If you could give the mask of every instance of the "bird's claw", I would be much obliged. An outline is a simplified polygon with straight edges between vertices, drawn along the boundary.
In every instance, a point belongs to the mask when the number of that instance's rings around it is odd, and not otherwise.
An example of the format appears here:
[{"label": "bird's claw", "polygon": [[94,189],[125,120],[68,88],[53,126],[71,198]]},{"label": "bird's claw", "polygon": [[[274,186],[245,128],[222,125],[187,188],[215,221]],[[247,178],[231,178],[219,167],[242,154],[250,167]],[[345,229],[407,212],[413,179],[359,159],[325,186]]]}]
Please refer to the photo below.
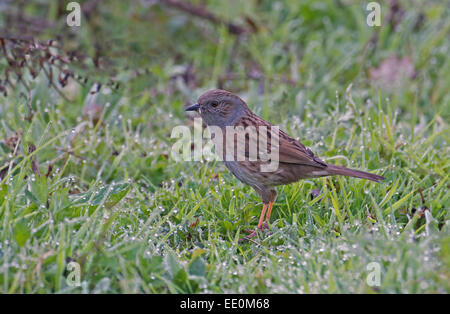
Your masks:
[{"label": "bird's claw", "polygon": [[269,229],[269,225],[268,227],[267,223],[263,223],[265,224],[259,228],[255,229],[245,229],[244,232],[247,233],[248,233],[248,235],[240,239],[239,238],[239,243],[240,242],[251,239],[252,238],[256,236],[257,236],[258,232],[259,231],[263,232],[267,232]]},{"label": "bird's claw", "polygon": [[249,240],[254,237],[258,235],[257,234],[258,230],[254,230],[250,231],[251,230],[247,230],[245,231],[250,233],[248,235],[244,237],[239,239],[238,242],[242,242],[248,240]]}]

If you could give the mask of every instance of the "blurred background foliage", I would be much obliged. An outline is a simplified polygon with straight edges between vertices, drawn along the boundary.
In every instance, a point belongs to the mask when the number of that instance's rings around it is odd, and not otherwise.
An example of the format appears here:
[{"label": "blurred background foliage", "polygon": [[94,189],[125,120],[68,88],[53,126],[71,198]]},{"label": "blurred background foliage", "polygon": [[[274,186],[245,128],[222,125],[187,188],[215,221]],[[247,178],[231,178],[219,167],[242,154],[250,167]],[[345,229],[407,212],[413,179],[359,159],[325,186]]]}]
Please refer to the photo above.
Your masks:
[{"label": "blurred background foliage", "polygon": [[[335,97],[335,92],[350,82],[364,90],[370,89],[375,81],[386,87],[387,93],[402,97],[397,101],[402,110],[409,111],[408,104],[415,103],[431,116],[436,112],[436,103],[448,102],[445,84],[438,83],[448,74],[447,46],[444,42],[449,33],[448,6],[442,1],[411,1],[401,6],[398,1],[381,2],[383,27],[368,27],[366,23],[367,5],[365,1],[265,1],[261,0],[239,1],[127,1],[111,0],[106,6],[100,1],[80,1],[82,12],[82,27],[67,27],[66,22],[68,1],[4,1],[0,8],[2,13],[0,21],[4,37],[38,41],[60,47],[57,51],[63,56],[69,55],[70,64],[76,73],[94,82],[108,83],[112,80],[126,84],[130,96],[149,91],[153,96],[172,91],[158,88],[158,81],[166,81],[169,77],[178,84],[174,91],[185,96],[187,102],[192,100],[192,90],[219,87],[245,92],[254,84],[258,84],[260,94],[267,88],[282,101],[283,89],[289,88],[289,94],[304,91],[308,99],[320,103]],[[400,79],[401,93],[395,92],[390,80],[395,80],[398,71],[404,71],[408,79]],[[379,68],[388,58],[394,58],[387,67],[394,68],[393,73]],[[5,46],[13,48],[14,44],[7,41]],[[286,83],[279,91],[278,82]],[[33,66],[39,72],[39,63]]]}]

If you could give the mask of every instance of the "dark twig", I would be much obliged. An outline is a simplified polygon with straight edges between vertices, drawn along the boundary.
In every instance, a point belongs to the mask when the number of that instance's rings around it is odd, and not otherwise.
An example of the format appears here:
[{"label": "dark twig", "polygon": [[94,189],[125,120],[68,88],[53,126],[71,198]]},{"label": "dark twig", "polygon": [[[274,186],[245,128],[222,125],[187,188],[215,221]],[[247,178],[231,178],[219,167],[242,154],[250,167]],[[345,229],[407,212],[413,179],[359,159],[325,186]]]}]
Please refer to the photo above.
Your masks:
[{"label": "dark twig", "polygon": [[[34,173],[40,178],[41,176],[38,165],[36,158],[36,156],[32,156],[31,159],[31,167]],[[29,143],[28,150],[29,154],[33,153],[36,149],[36,147],[33,143]]]},{"label": "dark twig", "polygon": [[251,31],[231,22],[226,21],[209,11],[205,8],[201,6],[194,5],[190,3],[176,0],[159,0],[159,2],[164,4],[170,7],[175,8],[182,11],[190,14],[197,17],[208,20],[215,24],[222,24],[227,26],[229,32],[236,35],[240,35],[244,33],[248,33]]},{"label": "dark twig", "polygon": [[49,81],[49,83],[57,92],[64,100],[70,102],[70,98],[69,100],[66,95],[62,92],[54,82],[52,76],[51,77],[51,72],[47,71],[45,67],[43,65],[42,69],[44,72],[46,76]]}]

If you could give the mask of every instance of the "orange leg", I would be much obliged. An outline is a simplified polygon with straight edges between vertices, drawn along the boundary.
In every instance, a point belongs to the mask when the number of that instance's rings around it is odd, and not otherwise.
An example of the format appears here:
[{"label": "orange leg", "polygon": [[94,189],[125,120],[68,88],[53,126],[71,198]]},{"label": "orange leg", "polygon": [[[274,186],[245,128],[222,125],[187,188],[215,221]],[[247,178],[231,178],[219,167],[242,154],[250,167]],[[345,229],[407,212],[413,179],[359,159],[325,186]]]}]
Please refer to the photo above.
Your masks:
[{"label": "orange leg", "polygon": [[272,207],[274,203],[275,202],[270,202],[268,208],[266,219],[266,223],[268,224],[269,222],[272,209]]},{"label": "orange leg", "polygon": [[258,229],[262,230],[263,227],[264,217],[265,216],[268,205],[271,210],[271,204],[263,204],[263,208],[261,213],[257,229],[252,231],[245,231],[247,232],[251,233],[250,234],[243,238],[239,239],[239,242],[250,239],[251,238],[257,235],[257,231]]},{"label": "orange leg", "polygon": [[262,229],[263,219],[264,221],[264,216],[266,212],[267,206],[267,204],[264,204],[263,207],[260,217],[258,225],[258,229]]}]

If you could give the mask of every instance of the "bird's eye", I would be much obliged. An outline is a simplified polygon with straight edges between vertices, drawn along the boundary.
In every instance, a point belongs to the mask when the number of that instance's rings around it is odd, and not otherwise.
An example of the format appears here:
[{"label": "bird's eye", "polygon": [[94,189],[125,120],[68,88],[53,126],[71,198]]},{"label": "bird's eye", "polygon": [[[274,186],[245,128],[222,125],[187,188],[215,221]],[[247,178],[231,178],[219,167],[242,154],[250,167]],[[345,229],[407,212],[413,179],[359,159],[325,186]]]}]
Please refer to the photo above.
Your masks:
[{"label": "bird's eye", "polygon": [[211,106],[215,108],[216,107],[218,106],[218,102],[216,101],[212,101],[211,104]]}]

